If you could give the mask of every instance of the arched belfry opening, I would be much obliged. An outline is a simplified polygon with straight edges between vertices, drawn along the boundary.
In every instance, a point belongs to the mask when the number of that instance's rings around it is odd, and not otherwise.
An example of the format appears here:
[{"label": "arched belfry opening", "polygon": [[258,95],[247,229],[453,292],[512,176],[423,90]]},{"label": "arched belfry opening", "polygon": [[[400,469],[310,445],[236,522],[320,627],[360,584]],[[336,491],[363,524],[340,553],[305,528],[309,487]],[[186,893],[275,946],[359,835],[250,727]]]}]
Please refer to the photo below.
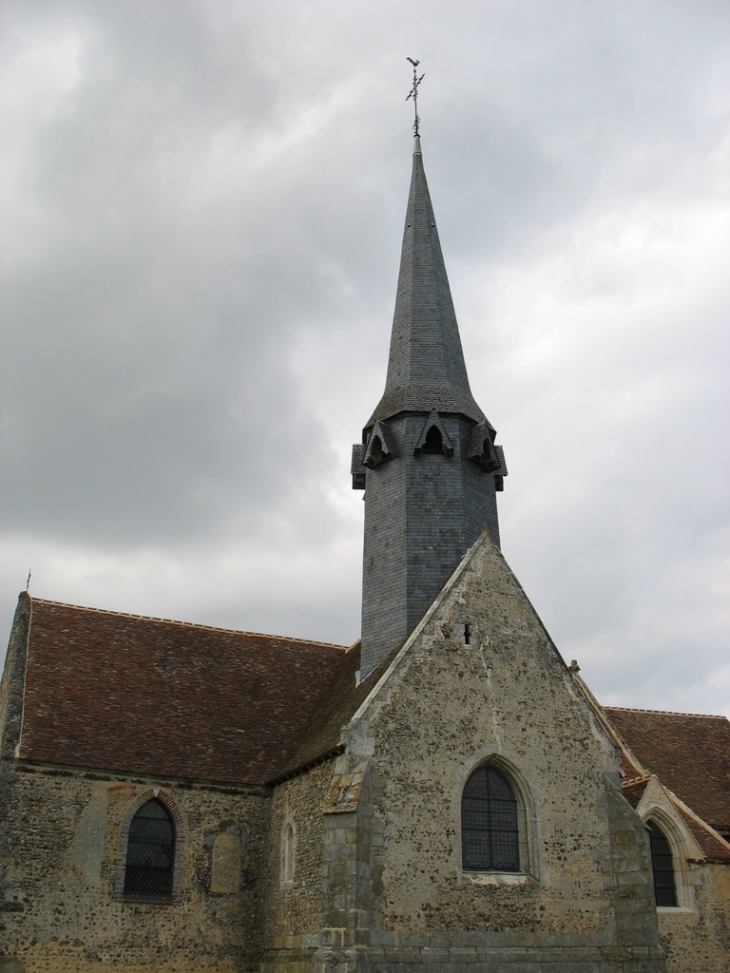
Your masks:
[{"label": "arched belfry opening", "polygon": [[371,465],[374,467],[378,465],[382,460],[383,453],[382,442],[379,436],[374,436],[372,441],[371,450],[371,458],[368,464],[366,460],[366,465]]},{"label": "arched belfry opening", "polygon": [[443,454],[443,438],[441,433],[437,426],[433,425],[428,430],[424,444],[421,450],[421,454]]}]

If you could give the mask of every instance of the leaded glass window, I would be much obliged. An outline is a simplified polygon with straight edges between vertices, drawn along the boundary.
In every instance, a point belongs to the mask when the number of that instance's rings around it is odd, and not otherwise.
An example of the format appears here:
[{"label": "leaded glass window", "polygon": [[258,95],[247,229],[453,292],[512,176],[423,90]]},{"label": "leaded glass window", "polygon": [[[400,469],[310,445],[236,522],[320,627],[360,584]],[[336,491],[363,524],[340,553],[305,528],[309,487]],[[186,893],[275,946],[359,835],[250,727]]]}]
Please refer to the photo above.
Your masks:
[{"label": "leaded glass window", "polygon": [[175,841],[173,822],[167,810],[159,800],[151,799],[141,806],[131,821],[128,838],[124,891],[124,896],[137,897],[168,898],[172,895]]},{"label": "leaded glass window", "polygon": [[520,871],[519,847],[518,806],[512,786],[503,774],[493,766],[487,764],[480,767],[469,778],[462,795],[462,861],[464,870],[481,871]]},{"label": "leaded glass window", "polygon": [[678,906],[672,851],[667,838],[662,830],[655,822],[650,820],[646,823],[650,834],[650,844],[656,902],[657,906]]}]

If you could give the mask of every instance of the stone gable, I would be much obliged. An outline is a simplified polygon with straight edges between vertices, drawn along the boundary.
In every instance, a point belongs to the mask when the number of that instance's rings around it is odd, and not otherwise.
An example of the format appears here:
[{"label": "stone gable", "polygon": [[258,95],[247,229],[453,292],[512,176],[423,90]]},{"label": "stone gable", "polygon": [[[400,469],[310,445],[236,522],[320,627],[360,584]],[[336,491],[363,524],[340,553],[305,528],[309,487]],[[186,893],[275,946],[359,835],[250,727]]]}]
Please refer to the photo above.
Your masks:
[{"label": "stone gable", "polygon": [[[347,753],[338,758],[336,783],[346,796],[348,781],[365,780],[350,824],[368,833],[370,870],[359,884],[353,902],[361,929],[359,935],[395,969],[421,962],[427,949],[444,955],[455,971],[454,951],[465,950],[463,963],[500,958],[500,970],[527,958],[539,969],[559,961],[561,970],[661,970],[649,859],[643,825],[618,791],[618,762],[611,742],[599,725],[502,555],[485,533],[470,552],[344,732]],[[508,777],[518,798],[520,836],[520,870],[511,872],[466,872],[461,865],[461,794],[471,771],[487,761]]]}]

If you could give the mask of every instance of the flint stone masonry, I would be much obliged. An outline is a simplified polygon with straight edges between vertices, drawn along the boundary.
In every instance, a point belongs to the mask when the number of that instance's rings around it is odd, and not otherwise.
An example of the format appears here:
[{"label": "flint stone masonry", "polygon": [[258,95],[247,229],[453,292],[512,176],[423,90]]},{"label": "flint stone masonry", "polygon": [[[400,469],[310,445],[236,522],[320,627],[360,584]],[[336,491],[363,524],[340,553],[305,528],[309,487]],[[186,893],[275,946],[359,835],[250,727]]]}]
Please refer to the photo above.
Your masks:
[{"label": "flint stone masonry", "polygon": [[[283,783],[276,788],[271,801],[268,840],[269,851],[266,862],[264,884],[266,907],[263,919],[266,950],[261,965],[261,973],[271,973],[283,966],[288,970],[312,970],[312,956],[318,945],[323,922],[325,890],[322,883],[324,823],[322,809],[330,782],[331,764],[325,763],[304,774]],[[283,880],[281,854],[284,829],[287,823],[293,824],[296,836],[293,880],[289,883]]]},{"label": "flint stone masonry", "polygon": [[[337,759],[333,789],[353,775],[362,780],[356,809],[345,815],[328,814],[326,826],[333,854],[326,855],[331,925],[317,957],[316,970],[436,968],[457,972],[480,969],[656,973],[666,969],[657,934],[648,846],[642,823],[619,793],[616,755],[501,554],[484,533],[344,733],[348,751]],[[468,775],[484,761],[492,761],[512,780],[521,808],[524,848],[520,874],[476,876],[461,869],[460,799]],[[471,626],[471,645],[464,644],[464,624]]]},{"label": "flint stone masonry", "polygon": [[693,890],[693,908],[680,910],[660,909],[658,913],[659,928],[661,941],[667,953],[667,973],[685,973],[696,970],[706,973],[726,973],[730,967],[730,867],[708,866],[704,864],[694,863],[688,866],[690,880]]},{"label": "flint stone masonry", "polygon": [[658,908],[660,940],[666,951],[668,973],[686,973],[695,969],[707,973],[726,973],[730,967],[730,864],[709,864],[704,858],[702,850],[688,826],[689,819],[681,814],[658,779],[652,775],[636,810],[644,821],[651,819],[659,824],[664,833],[671,836],[675,879],[678,903],[677,907]]},{"label": "flint stone masonry", "polygon": [[[29,973],[106,973],[113,970],[177,973],[230,973],[257,969],[261,948],[260,883],[266,800],[257,796],[199,788],[165,787],[165,795],[177,806],[186,836],[180,899],[174,904],[145,904],[115,898],[120,828],[128,807],[150,785],[121,779],[103,780],[22,767],[5,780],[2,798],[14,828],[11,842],[5,829],[0,835],[1,885],[0,943],[13,948],[0,965],[3,972],[17,968]],[[213,894],[211,883],[215,842],[223,835],[227,844],[226,887]],[[240,861],[229,859],[235,847],[240,848]]]}]

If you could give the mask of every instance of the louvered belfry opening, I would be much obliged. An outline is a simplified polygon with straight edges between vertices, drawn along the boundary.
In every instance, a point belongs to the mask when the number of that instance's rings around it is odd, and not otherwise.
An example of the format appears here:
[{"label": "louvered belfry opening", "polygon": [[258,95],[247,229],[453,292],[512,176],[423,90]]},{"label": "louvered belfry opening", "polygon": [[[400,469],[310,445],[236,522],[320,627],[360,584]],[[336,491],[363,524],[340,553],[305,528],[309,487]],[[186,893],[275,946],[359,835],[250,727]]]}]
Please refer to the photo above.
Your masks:
[{"label": "louvered belfry opening", "polygon": [[477,871],[519,871],[519,836],[517,800],[509,782],[501,772],[491,765],[483,765],[472,774],[465,787],[462,798],[462,861],[464,870]]},{"label": "louvered belfry opening", "polygon": [[130,825],[127,850],[124,890],[124,896],[146,898],[168,898],[172,895],[175,839],[173,822],[167,810],[159,800],[151,799],[138,810]]}]

